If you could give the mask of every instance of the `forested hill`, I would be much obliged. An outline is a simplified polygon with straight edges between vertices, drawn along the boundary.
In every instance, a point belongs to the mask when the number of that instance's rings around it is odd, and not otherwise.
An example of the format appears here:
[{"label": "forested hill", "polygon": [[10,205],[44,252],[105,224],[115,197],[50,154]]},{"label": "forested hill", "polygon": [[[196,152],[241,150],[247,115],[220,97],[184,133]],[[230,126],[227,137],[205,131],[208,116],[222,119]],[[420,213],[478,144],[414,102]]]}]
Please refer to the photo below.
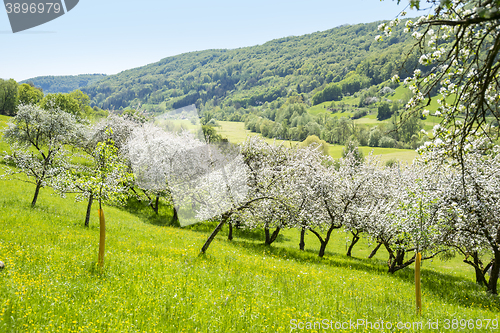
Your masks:
[{"label": "forested hill", "polygon": [[[329,30],[296,37],[292,36],[270,41],[262,45],[229,50],[209,50],[183,54],[162,59],[158,62],[112,75],[82,89],[91,99],[93,104],[106,109],[118,109],[128,107],[135,107],[140,104],[151,110],[157,111],[181,107],[195,103],[199,107],[208,101],[211,106],[219,105],[224,106],[233,105],[237,108],[259,105],[286,96],[293,90],[306,95],[310,98],[314,92],[323,88],[326,84],[347,79],[366,85],[378,84],[388,79],[397,72],[403,58],[402,53],[409,48],[410,37],[399,26],[388,41],[376,42],[374,37],[380,33],[377,29],[380,21],[368,24],[346,25]],[[416,63],[416,58],[409,67]]]},{"label": "forested hill", "polygon": [[41,76],[33,78],[28,79],[20,82],[21,83],[26,83],[31,82],[37,87],[42,88],[44,93],[68,93],[72,91],[77,89],[81,89],[86,86],[96,82],[100,80],[106,76],[105,74],[83,74],[81,75],[59,76]]}]

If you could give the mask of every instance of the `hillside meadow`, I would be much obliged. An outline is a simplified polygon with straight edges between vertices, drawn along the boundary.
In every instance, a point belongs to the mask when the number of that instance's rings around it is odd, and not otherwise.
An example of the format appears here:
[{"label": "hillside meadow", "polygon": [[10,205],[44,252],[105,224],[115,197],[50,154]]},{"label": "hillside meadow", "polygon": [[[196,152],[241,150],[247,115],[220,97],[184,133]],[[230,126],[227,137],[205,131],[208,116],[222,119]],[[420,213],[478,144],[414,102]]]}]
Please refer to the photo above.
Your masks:
[{"label": "hillside meadow", "polygon": [[[172,211],[168,204],[161,202],[158,216],[145,204],[130,199],[125,207],[104,206],[107,230],[105,266],[102,270],[96,265],[99,234],[97,211],[93,211],[89,229],[83,226],[86,202],[75,203],[72,195],[62,199],[47,188],[42,189],[36,208],[29,207],[34,186],[19,180],[2,179],[0,185],[0,260],[6,264],[0,272],[0,332],[291,332],[301,324],[320,322],[311,332],[322,332],[327,325],[357,322],[343,331],[373,331],[373,323],[391,324],[397,330],[398,325],[422,325],[423,331],[431,331],[429,323],[449,324],[482,323],[467,331],[485,332],[484,327],[498,322],[500,303],[498,296],[487,295],[473,280],[473,272],[458,257],[444,262],[438,259],[424,262],[422,271],[423,307],[422,317],[415,316],[413,268],[406,268],[391,275],[387,273],[387,252],[381,249],[373,259],[366,259],[375,245],[365,238],[354,248],[353,258],[345,256],[350,234],[339,231],[329,245],[324,258],[318,258],[319,243],[312,234],[306,235],[306,251],[298,251],[299,235],[298,230],[285,230],[271,247],[263,245],[263,230],[244,231],[236,229],[234,241],[228,241],[226,229],[215,239],[206,255],[200,255],[200,249],[215,224],[207,222],[181,228],[170,226]],[[0,140],[0,150],[8,150],[8,145]],[[1,117],[0,127],[4,127],[9,118]]]},{"label": "hillside meadow", "polygon": [[86,204],[73,202],[72,198],[62,199],[43,189],[37,208],[31,209],[29,204],[33,186],[17,181],[3,181],[0,200],[2,231],[0,239],[0,259],[6,263],[0,275],[0,331],[108,332],[281,332],[290,331],[290,320],[314,321],[324,319],[343,321],[362,319],[374,321],[419,321],[454,319],[497,319],[500,308],[498,297],[488,295],[472,281],[472,272],[457,259],[444,263],[437,261],[424,263],[422,274],[423,294],[423,315],[419,319],[414,316],[414,296],[413,269],[409,268],[392,275],[386,274],[385,253],[381,250],[373,260],[365,259],[372,248],[365,241],[354,249],[354,258],[345,257],[346,234],[339,232],[323,260],[317,257],[317,241],[309,234],[306,240],[306,252],[298,251],[298,231],[290,230],[284,233],[277,245],[269,247],[262,245],[261,232],[249,233],[236,232],[236,239],[228,242],[222,234],[214,242],[206,255],[200,256],[199,251],[212,225],[200,225],[184,229],[167,226],[171,210],[163,204],[158,218],[148,219],[146,210],[114,207],[105,207],[107,226],[107,246],[105,267],[102,271],[96,266],[98,239],[97,212],[93,214],[90,228],[82,227]]},{"label": "hillside meadow", "polygon": [[[343,96],[341,100],[337,102],[333,102],[338,107],[339,103],[343,103],[347,109],[343,112],[339,112],[333,113],[328,110],[332,103],[331,101],[324,102],[310,107],[307,111],[313,115],[327,114],[330,117],[342,117],[351,118],[354,114],[354,110],[362,109],[366,110],[368,114],[358,119],[353,120],[356,125],[365,125],[371,127],[383,124],[387,124],[391,122],[391,119],[382,120],[382,121],[377,120],[377,115],[378,103],[369,105],[364,108],[358,108],[360,98],[352,96]],[[431,101],[426,108],[431,112],[423,121],[423,129],[430,132],[434,126],[440,123],[442,119],[433,115],[440,105],[436,101],[443,97],[439,94],[432,97]],[[406,100],[412,96],[408,88],[401,84],[391,93],[384,95],[388,100],[397,102]],[[446,100],[451,101],[454,95]]]},{"label": "hillside meadow", "polygon": [[[412,150],[391,148],[371,147],[359,147],[365,156],[371,152],[375,155],[380,155],[380,160],[384,162],[396,159],[401,161],[410,163],[416,157],[416,152]],[[223,137],[227,137],[230,142],[237,143],[243,142],[247,136],[257,135],[262,136],[258,133],[253,133],[250,131],[245,129],[244,123],[238,122],[218,121],[219,127],[217,127],[217,132],[221,134]],[[340,158],[343,150],[345,146],[339,145],[328,144],[329,154],[334,158]],[[264,140],[271,143],[273,142],[282,143],[286,145],[295,145],[300,143],[298,141],[284,140],[276,140],[268,138],[264,138]]]}]

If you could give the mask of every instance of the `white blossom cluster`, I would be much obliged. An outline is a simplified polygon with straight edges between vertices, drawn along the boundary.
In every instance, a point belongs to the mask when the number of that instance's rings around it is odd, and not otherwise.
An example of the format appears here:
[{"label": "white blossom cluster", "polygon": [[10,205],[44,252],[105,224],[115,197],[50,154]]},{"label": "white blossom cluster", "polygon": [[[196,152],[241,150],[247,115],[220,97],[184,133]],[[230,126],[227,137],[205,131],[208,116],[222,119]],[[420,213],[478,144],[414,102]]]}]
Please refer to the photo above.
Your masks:
[{"label": "white blossom cluster", "polygon": [[488,291],[496,293],[496,281],[500,267],[500,171],[500,147],[491,143],[487,136],[467,136],[462,145],[456,144],[452,131],[441,131],[432,143],[420,149],[421,159],[421,164],[433,172],[432,186],[439,195],[435,215],[440,219],[436,227],[443,231],[435,241],[464,255],[464,261],[474,267],[478,276],[483,277],[485,283],[484,276],[489,264],[491,268],[491,276],[488,285]]},{"label": "white blossom cluster", "polygon": [[[495,1],[466,0],[438,1],[430,1],[435,13],[422,16],[415,22],[408,19],[405,23],[405,31],[414,37],[415,43],[413,50],[417,52],[419,65],[427,67],[423,74],[420,69],[415,69],[414,74],[403,81],[413,94],[406,106],[407,112],[423,112],[423,116],[429,114],[424,109],[431,92],[435,88],[439,88],[438,109],[435,115],[442,118],[442,128],[456,128],[456,120],[462,118],[464,125],[456,135],[460,142],[475,128],[488,125],[487,117],[500,118],[499,103],[500,99],[498,74],[500,69],[498,65],[500,33],[500,12]],[[397,19],[388,23],[381,24],[378,29],[390,36],[391,27],[402,22]],[[392,81],[399,82],[399,77],[395,76]],[[495,129],[489,127],[490,131]]]},{"label": "white blossom cluster", "polygon": [[127,154],[136,178],[136,183],[140,188],[158,191],[170,191],[175,205],[180,208],[180,212],[184,214],[181,219],[181,224],[184,225],[217,216],[230,209],[246,194],[246,170],[241,155],[231,147],[223,146],[209,145],[195,138],[193,134],[186,131],[180,134],[167,132],[152,124],[147,123],[135,128],[126,145]]},{"label": "white blossom cluster", "polygon": [[[69,145],[77,145],[83,138],[84,127],[74,116],[59,109],[52,109],[46,110],[34,105],[19,105],[17,114],[4,131],[4,139],[11,144],[11,153],[3,155],[7,164],[3,177],[9,177],[23,172],[27,177],[21,179],[35,184],[37,188],[31,205],[35,205],[40,188],[47,186],[49,182],[67,169],[69,164],[69,152],[65,147]],[[10,167],[9,163],[15,167]]]}]

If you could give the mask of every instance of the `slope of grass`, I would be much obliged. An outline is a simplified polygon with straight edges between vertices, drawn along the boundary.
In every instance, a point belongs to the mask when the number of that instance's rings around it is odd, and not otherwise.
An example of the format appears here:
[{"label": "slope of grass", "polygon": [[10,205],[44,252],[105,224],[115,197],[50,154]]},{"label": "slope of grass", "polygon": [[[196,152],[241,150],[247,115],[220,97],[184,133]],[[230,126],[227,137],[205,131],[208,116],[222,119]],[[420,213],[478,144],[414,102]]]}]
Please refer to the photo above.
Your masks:
[{"label": "slope of grass", "polygon": [[394,101],[404,100],[411,97],[411,93],[407,87],[403,87],[405,86],[402,84],[400,84],[395,90],[393,94],[389,95],[388,98]]},{"label": "slope of grass", "polygon": [[[422,318],[414,317],[413,269],[407,269],[388,276],[382,259],[347,258],[343,255],[345,238],[341,233],[330,246],[324,259],[316,257],[317,243],[311,234],[307,237],[305,253],[297,250],[298,231],[286,231],[281,242],[271,247],[262,246],[257,240],[238,237],[232,242],[226,241],[222,235],[216,238],[206,256],[199,256],[199,250],[207,236],[206,232],[159,226],[143,222],[137,215],[114,207],[105,207],[107,227],[107,242],[105,266],[102,271],[95,266],[99,234],[97,226],[97,213],[93,213],[90,229],[83,228],[84,203],[74,203],[71,198],[63,199],[51,195],[49,190],[43,189],[36,209],[28,207],[33,187],[21,182],[3,181],[0,196],[0,259],[6,263],[0,274],[0,332],[34,332],[38,331],[85,332],[289,332],[292,318],[303,322],[327,319],[336,322],[363,319],[371,321],[383,320],[390,323],[453,319],[497,319],[500,308],[498,297],[489,296],[471,281],[472,274],[456,267],[456,262],[449,263],[449,268],[425,264],[422,275],[424,306]],[[355,248],[355,255],[367,256],[367,244]]]},{"label": "slope of grass", "polygon": [[[0,260],[6,264],[0,272],[0,332],[290,332],[292,319],[304,322],[327,320],[336,323],[361,320],[390,322],[395,329],[397,323],[439,321],[442,329],[445,320],[499,320],[500,302],[498,296],[489,296],[473,282],[473,271],[458,258],[445,262],[438,260],[424,262],[422,274],[423,294],[423,314],[421,318],[414,316],[414,291],[413,268],[407,268],[390,276],[386,271],[387,252],[381,249],[372,260],[366,258],[374,246],[365,238],[354,248],[353,258],[344,256],[350,235],[341,231],[335,234],[323,259],[317,257],[319,242],[310,232],[306,237],[306,251],[298,251],[299,235],[298,230],[285,230],[271,247],[262,245],[262,231],[244,232],[236,229],[234,241],[226,241],[226,228],[214,241],[205,256],[199,256],[200,249],[214,225],[207,223],[183,229],[170,227],[171,210],[163,201],[158,217],[144,204],[131,199],[126,208],[104,206],[107,232],[105,266],[101,271],[96,265],[99,234],[97,214],[95,206],[89,228],[82,227],[87,203],[75,203],[72,195],[65,199],[54,195],[50,189],[42,189],[37,205],[33,210],[29,205],[34,189],[32,185],[18,181],[0,180]],[[394,151],[376,147],[374,152],[390,156]],[[363,325],[353,331],[373,331]],[[8,117],[0,117],[0,128],[7,121]],[[466,330],[481,332],[486,330],[478,328]],[[329,147],[337,153],[342,147]]]},{"label": "slope of grass", "polygon": [[249,130],[245,129],[245,124],[242,122],[218,121],[219,127],[216,128],[217,132],[224,137],[228,138],[229,141],[233,143],[240,143],[245,141],[248,136],[261,135],[257,133],[253,133]]},{"label": "slope of grass", "polygon": [[346,110],[343,112],[338,112],[332,113],[332,112],[328,110],[329,109],[332,102],[328,101],[329,102],[324,102],[317,105],[312,106],[307,110],[311,115],[327,114],[331,117],[339,117],[337,118],[344,117],[349,118],[353,116],[354,113],[351,108],[346,107]]}]

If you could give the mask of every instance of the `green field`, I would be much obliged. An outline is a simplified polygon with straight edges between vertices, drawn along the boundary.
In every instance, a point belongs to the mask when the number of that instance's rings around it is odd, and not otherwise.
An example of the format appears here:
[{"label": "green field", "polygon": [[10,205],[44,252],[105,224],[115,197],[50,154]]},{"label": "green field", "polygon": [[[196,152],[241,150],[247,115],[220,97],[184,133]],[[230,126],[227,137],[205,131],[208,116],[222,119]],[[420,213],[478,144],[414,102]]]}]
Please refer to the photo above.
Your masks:
[{"label": "green field", "polygon": [[[332,102],[328,101],[312,106],[308,109],[308,113],[315,115],[322,115],[326,114],[330,117],[342,117],[351,118],[356,110],[363,109],[356,106],[359,104],[359,97],[344,96],[341,101],[333,102],[337,109],[342,102],[346,109],[342,112],[337,112],[333,113],[327,109],[331,107]],[[381,121],[377,120],[377,103],[364,108],[368,113],[366,116],[352,121],[357,125],[362,125],[370,128],[382,124],[388,124],[392,122],[392,119],[389,119]],[[441,94],[432,98],[430,105],[425,108],[430,111],[430,115],[423,120],[423,129],[429,132],[432,132],[433,127],[441,122],[442,118],[433,116],[438,107],[437,99],[441,98]],[[387,94],[385,97],[393,101],[406,100],[411,97],[409,90],[402,85],[399,85],[392,94]],[[385,154],[380,159],[386,160],[395,158],[406,161],[411,161],[416,155],[412,153],[403,151],[396,151],[389,153],[381,153],[377,152],[376,154]],[[334,147],[331,154],[334,158],[340,156]],[[363,152],[367,153],[371,150],[363,148]],[[236,132],[236,129],[232,129],[231,132]],[[384,156],[391,153],[391,156]]]},{"label": "green field", "polygon": [[167,129],[170,131],[175,132],[179,132],[183,130],[186,130],[194,132],[201,128],[201,125],[198,123],[193,124],[190,120],[184,119],[161,119],[157,118],[154,122],[155,125],[161,128]]},{"label": "green field", "polygon": [[[333,102],[338,107],[339,103],[344,103],[347,107],[348,111],[332,113],[326,109],[330,107],[332,102],[330,101],[325,102],[312,106],[308,109],[308,112],[313,115],[317,115],[326,113],[331,117],[345,117],[349,118],[353,116],[354,112],[354,109],[361,109],[356,107],[359,103],[359,97],[344,96],[341,101]],[[368,114],[361,118],[354,120],[355,124],[372,127],[382,123],[390,123],[390,119],[382,121],[377,121],[377,107],[373,104],[366,108]],[[432,98],[430,105],[425,108],[431,111],[424,121],[424,129],[428,131],[432,130],[433,127],[441,122],[441,117],[432,116],[438,107],[437,99],[441,98],[441,95],[437,95]],[[387,98],[394,101],[403,100],[410,98],[409,90],[402,85],[396,88],[393,94],[386,95]],[[453,96],[448,98],[450,99],[454,97]]]},{"label": "green field", "polygon": [[405,85],[401,84],[395,89],[394,93],[389,95],[388,98],[394,101],[403,100],[411,98],[411,93],[408,88],[407,88],[403,86]]},{"label": "green field", "polygon": [[349,111],[344,112],[340,112],[332,113],[333,112],[327,110],[328,107],[330,107],[331,102],[323,102],[323,103],[313,106],[311,106],[308,110],[309,113],[315,115],[327,113],[330,117],[339,117],[337,118],[344,117],[349,118],[353,116],[353,112],[347,112]]},{"label": "green field", "polygon": [[[416,157],[416,151],[411,150],[391,148],[365,147],[359,147],[366,157],[366,155],[373,151],[373,155],[380,155],[380,160],[384,162],[393,159],[397,159],[401,161],[410,163]],[[247,136],[260,135],[259,133],[253,133],[244,128],[244,123],[238,122],[218,121],[220,127],[217,128],[218,133],[228,138],[230,142],[239,143],[244,141]],[[340,158],[342,153],[344,146],[328,144],[329,150],[329,154],[334,158]],[[272,143],[272,142],[283,143],[286,145],[295,145],[300,143],[297,141],[292,141],[276,140],[265,138],[265,141]]]},{"label": "green field", "polygon": [[271,247],[262,245],[262,232],[244,233],[237,231],[234,241],[227,241],[223,232],[212,244],[205,256],[200,256],[199,251],[213,224],[186,229],[165,226],[170,218],[170,208],[163,205],[157,218],[148,218],[148,208],[138,209],[132,205],[124,208],[106,207],[107,239],[106,263],[102,272],[96,265],[99,231],[97,225],[97,213],[93,214],[90,228],[83,228],[85,204],[54,196],[48,188],[43,190],[36,208],[29,207],[33,187],[21,182],[3,181],[0,197],[0,220],[3,228],[0,237],[0,259],[6,263],[0,274],[0,332],[7,332],[248,332],[290,332],[290,320],[297,319],[304,322],[326,319],[338,322],[359,320],[402,322],[454,319],[499,319],[500,303],[498,297],[489,296],[472,281],[473,272],[457,258],[444,263],[438,260],[422,263],[423,315],[418,319],[414,314],[413,268],[408,268],[391,275],[386,272],[386,252],[381,250],[373,260],[365,259],[373,246],[365,239],[354,249],[354,258],[345,257],[347,234],[338,232],[329,246],[324,260],[317,257],[318,243],[312,234],[307,236],[305,253],[298,250],[298,231],[288,230]]},{"label": "green field", "polygon": [[[71,194],[64,200],[46,188],[42,189],[36,208],[29,207],[35,186],[19,181],[4,179],[0,181],[0,260],[6,264],[0,272],[0,332],[291,332],[291,319],[301,323],[326,320],[338,323],[361,320],[390,322],[395,327],[400,322],[404,323],[469,319],[480,320],[499,319],[500,297],[489,295],[473,282],[473,271],[457,257],[445,262],[437,259],[424,262],[422,271],[423,313],[421,317],[415,317],[413,268],[406,268],[390,276],[387,272],[387,252],[381,249],[373,259],[366,259],[375,245],[363,238],[354,249],[352,258],[345,255],[350,235],[342,231],[335,233],[324,258],[317,257],[319,243],[313,234],[306,234],[306,251],[298,251],[299,230],[284,230],[272,246],[263,246],[263,230],[235,231],[235,239],[228,242],[226,228],[218,235],[205,256],[198,254],[214,224],[207,222],[185,228],[170,227],[172,208],[162,200],[158,216],[145,204],[132,200],[124,207],[104,206],[107,233],[105,265],[102,270],[96,265],[99,234],[97,211],[93,212],[89,228],[82,227],[87,203],[75,203]],[[387,156],[393,153],[376,148],[375,152]],[[352,331],[372,331],[363,325]],[[7,117],[0,117],[0,127],[4,127]],[[6,144],[0,140],[0,148],[7,149]]]}]

